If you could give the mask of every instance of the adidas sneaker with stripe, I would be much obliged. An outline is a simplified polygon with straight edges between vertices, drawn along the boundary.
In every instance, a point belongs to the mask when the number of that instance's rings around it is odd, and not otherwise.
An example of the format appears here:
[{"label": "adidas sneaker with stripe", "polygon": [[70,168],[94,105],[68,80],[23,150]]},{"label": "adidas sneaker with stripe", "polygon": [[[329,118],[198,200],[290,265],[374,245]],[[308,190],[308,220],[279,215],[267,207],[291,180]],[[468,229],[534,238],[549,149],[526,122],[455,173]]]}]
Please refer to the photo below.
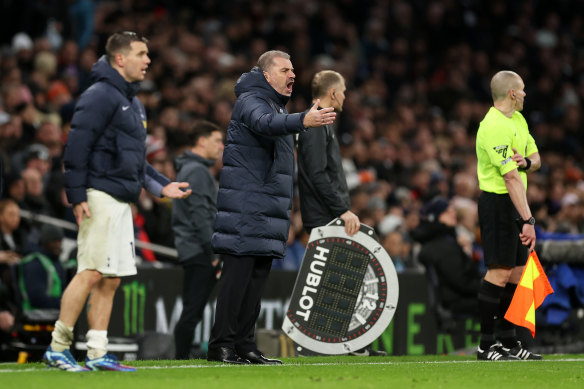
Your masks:
[{"label": "adidas sneaker with stripe", "polygon": [[482,350],[479,345],[477,352],[477,359],[487,361],[497,361],[510,360],[512,359],[502,346],[498,344],[495,344],[484,350]]},{"label": "adidas sneaker with stripe", "polygon": [[503,347],[503,350],[507,352],[510,358],[518,360],[541,360],[544,358],[539,354],[532,353],[528,350],[523,348],[520,341],[518,341],[516,346],[510,349]]}]

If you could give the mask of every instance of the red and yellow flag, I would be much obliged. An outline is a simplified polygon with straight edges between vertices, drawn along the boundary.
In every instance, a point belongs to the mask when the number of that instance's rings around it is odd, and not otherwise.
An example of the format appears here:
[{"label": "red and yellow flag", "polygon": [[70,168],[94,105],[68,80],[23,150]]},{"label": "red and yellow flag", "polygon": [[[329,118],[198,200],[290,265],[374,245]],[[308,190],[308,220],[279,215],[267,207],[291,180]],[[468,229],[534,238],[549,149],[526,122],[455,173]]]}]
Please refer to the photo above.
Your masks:
[{"label": "red and yellow flag", "polygon": [[529,329],[533,337],[535,337],[535,311],[543,302],[546,296],[554,292],[546,276],[536,253],[532,251],[528,259],[516,290],[510,305],[505,315],[505,319],[517,325],[525,327]]}]

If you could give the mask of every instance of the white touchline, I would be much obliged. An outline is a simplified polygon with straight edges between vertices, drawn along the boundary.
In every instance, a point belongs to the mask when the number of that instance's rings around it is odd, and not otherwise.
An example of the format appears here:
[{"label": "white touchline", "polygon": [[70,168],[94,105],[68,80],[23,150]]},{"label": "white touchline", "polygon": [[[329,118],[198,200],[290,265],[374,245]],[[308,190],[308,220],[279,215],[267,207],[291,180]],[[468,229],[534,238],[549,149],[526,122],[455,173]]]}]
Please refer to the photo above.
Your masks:
[{"label": "white touchline", "polygon": [[[138,371],[143,370],[172,369],[189,369],[218,368],[246,368],[250,367],[275,368],[281,368],[292,367],[296,368],[304,366],[352,366],[375,365],[400,365],[423,364],[458,364],[481,363],[489,366],[492,362],[473,360],[466,361],[418,361],[396,362],[392,361],[367,363],[363,362],[347,363],[296,363],[290,362],[280,365],[259,365],[255,364],[245,365],[231,365],[227,364],[207,365],[178,365],[174,366],[170,365],[162,366],[138,366]],[[14,373],[47,372],[51,371],[58,372],[63,372],[58,369],[50,369],[45,366],[40,366],[37,368],[15,369],[2,369],[2,364],[0,364],[0,374],[5,373]],[[498,362],[502,364],[513,363],[536,363],[567,362],[577,362],[584,363],[584,359],[567,358],[565,359],[549,359],[528,361],[526,360],[518,360]]]}]

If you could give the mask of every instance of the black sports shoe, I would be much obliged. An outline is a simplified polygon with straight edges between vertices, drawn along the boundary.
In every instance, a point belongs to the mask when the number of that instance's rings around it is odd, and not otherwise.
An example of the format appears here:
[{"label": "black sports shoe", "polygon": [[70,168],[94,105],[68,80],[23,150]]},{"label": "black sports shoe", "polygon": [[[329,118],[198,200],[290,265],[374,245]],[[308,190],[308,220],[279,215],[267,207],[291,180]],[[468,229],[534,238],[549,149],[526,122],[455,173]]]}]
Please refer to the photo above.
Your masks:
[{"label": "black sports shoe", "polygon": [[523,360],[541,360],[543,359],[542,355],[533,353],[528,350],[523,348],[520,341],[517,341],[517,345],[511,349],[503,348],[509,355],[510,359]]},{"label": "black sports shoe", "polygon": [[479,345],[477,353],[477,360],[493,361],[497,361],[510,360],[512,359],[502,346],[498,344],[495,344],[491,346],[490,345],[489,349],[483,351]]},{"label": "black sports shoe", "polygon": [[374,350],[369,346],[368,346],[361,349],[350,352],[348,355],[353,356],[386,356],[387,354],[385,351],[381,350]]}]

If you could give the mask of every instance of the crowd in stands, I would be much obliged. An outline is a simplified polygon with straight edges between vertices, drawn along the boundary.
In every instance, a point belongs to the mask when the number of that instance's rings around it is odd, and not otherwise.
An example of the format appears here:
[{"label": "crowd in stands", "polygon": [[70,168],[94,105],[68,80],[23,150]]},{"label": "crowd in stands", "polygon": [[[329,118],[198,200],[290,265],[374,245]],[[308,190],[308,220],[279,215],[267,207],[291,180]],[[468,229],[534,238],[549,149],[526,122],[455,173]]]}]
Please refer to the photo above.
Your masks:
[{"label": "crowd in stands", "polygon": [[[318,1],[314,0],[203,2],[137,0],[117,1],[77,0],[66,2],[13,2],[2,16],[0,64],[0,148],[4,199],[12,199],[20,209],[74,221],[63,190],[62,155],[76,99],[90,84],[91,65],[103,54],[104,40],[114,31],[131,30],[147,37],[152,62],[138,95],[148,111],[148,162],[174,180],[173,160],[185,140],[183,131],[202,118],[226,129],[235,97],[233,88],[238,76],[252,68],[260,54],[269,49],[280,49],[290,53],[297,79],[288,111],[297,113],[311,107],[310,80],[320,70],[333,69],[345,76],[347,88],[345,106],[336,123],[354,211],[364,223],[374,227],[399,270],[419,266],[414,260],[412,231],[419,225],[423,206],[437,196],[448,199],[457,214],[456,232],[467,244],[466,251],[471,260],[481,261],[477,214],[478,189],[474,140],[479,121],[492,104],[489,88],[490,77],[500,69],[517,71],[526,83],[525,115],[542,157],[542,169],[529,178],[528,199],[542,232],[578,234],[584,232],[584,120],[581,112],[584,101],[584,6],[581,1],[475,0],[392,1],[372,0]],[[144,192],[134,210],[137,234],[141,239],[172,247],[169,201],[157,199]],[[1,231],[24,239],[0,250],[0,263],[9,263],[12,254],[24,257],[27,245],[38,243],[39,227],[23,222],[17,231]],[[307,239],[295,200],[290,235],[290,261],[297,266],[303,256],[301,248]],[[148,261],[165,260],[150,251],[141,256]],[[219,160],[213,171],[218,175],[222,166]]]}]

